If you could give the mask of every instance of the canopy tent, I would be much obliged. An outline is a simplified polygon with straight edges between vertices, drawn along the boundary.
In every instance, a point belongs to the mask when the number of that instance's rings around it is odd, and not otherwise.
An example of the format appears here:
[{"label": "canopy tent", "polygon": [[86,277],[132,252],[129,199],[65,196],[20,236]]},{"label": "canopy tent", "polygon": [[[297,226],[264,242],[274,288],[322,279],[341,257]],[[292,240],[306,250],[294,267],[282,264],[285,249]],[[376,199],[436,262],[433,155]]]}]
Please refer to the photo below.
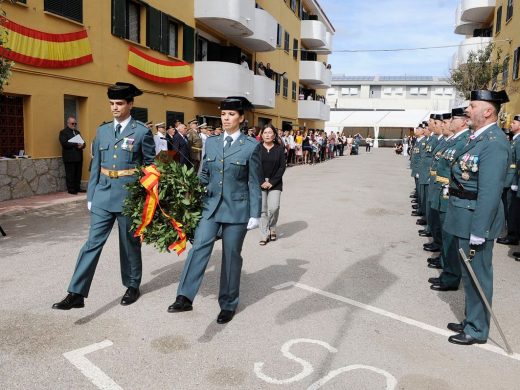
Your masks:
[{"label": "canopy tent", "polygon": [[429,118],[430,112],[425,110],[406,110],[394,111],[386,110],[384,111],[330,111],[330,119],[326,124],[326,131],[342,131],[344,127],[353,128],[358,127],[373,128],[375,137],[375,146],[378,146],[379,128],[414,128],[421,122]]}]

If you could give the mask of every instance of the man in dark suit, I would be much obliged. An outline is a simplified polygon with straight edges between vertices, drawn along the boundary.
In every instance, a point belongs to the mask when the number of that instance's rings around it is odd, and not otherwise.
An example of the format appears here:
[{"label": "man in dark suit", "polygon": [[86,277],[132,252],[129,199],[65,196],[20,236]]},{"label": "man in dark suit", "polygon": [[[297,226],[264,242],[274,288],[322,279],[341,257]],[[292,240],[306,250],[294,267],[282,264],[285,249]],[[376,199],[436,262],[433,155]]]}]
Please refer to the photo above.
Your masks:
[{"label": "man in dark suit", "polygon": [[68,141],[81,133],[76,128],[77,122],[75,118],[71,116],[67,120],[67,125],[59,134],[59,138],[62,148],[62,157],[65,169],[67,190],[69,194],[76,194],[79,192],[86,192],[80,189],[81,178],[82,174],[83,150],[86,146],[85,143],[72,143]]},{"label": "man in dark suit", "polygon": [[181,124],[177,127],[177,131],[173,137],[173,150],[178,152],[180,156],[179,162],[185,165],[190,169],[193,165],[190,159],[190,147],[189,142],[187,136],[187,128],[185,124]]}]

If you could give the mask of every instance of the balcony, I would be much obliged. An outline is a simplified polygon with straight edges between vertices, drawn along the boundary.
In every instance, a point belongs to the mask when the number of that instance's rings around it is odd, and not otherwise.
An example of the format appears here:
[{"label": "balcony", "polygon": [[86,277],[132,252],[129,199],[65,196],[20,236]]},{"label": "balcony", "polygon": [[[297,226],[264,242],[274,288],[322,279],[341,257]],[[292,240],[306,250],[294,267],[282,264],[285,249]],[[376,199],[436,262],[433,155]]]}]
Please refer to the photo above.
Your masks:
[{"label": "balcony", "polygon": [[458,50],[458,58],[459,66],[464,64],[467,62],[468,58],[470,52],[477,52],[484,49],[491,43],[493,38],[489,37],[473,37],[464,40]]},{"label": "balcony", "polygon": [[320,48],[327,45],[327,32],[325,24],[323,22],[314,20],[302,20],[301,25],[301,41],[302,45],[309,49],[315,49]]},{"label": "balcony", "polygon": [[320,101],[306,100],[298,100],[298,118],[301,119],[328,121],[330,118],[330,106]]},{"label": "balcony", "polygon": [[244,37],[253,35],[254,31],[255,5],[255,0],[195,0],[195,19],[216,30],[229,37],[236,37],[240,36]]},{"label": "balcony", "polygon": [[332,53],[332,47],[333,49],[332,42],[332,37],[333,37],[331,33],[327,31],[326,34],[326,38],[327,44],[324,46],[317,49],[318,54],[327,54],[327,55]]},{"label": "balcony", "polygon": [[253,75],[253,91],[252,104],[257,108],[275,108],[275,82],[265,76],[257,75]]},{"label": "balcony", "polygon": [[225,98],[229,96],[243,96],[251,99],[253,95],[253,72],[237,64],[227,62],[209,61],[204,61],[200,62],[195,62],[194,71],[194,97],[217,101]]},{"label": "balcony", "polygon": [[255,7],[254,13],[255,17],[254,22],[253,35],[248,37],[242,37],[235,39],[240,46],[254,52],[264,52],[276,50],[277,22],[269,13],[264,10]]},{"label": "balcony", "polygon": [[486,24],[474,22],[467,22],[462,20],[462,9],[460,4],[456,9],[455,26],[454,33],[462,35],[473,35],[474,30],[483,28]]},{"label": "balcony", "polygon": [[461,0],[461,20],[465,22],[488,23],[493,17],[494,12],[495,8],[496,0]]},{"label": "balcony", "polygon": [[318,61],[300,61],[300,81],[305,84],[314,88],[330,88],[331,84],[332,74],[331,70],[327,69],[323,63]]}]

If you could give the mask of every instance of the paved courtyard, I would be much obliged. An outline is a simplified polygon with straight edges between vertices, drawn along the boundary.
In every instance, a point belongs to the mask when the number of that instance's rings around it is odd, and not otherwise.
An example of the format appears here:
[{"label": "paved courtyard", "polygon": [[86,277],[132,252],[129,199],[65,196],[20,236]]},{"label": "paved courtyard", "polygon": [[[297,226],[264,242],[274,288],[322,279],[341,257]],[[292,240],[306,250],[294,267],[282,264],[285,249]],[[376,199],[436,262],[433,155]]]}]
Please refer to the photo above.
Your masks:
[{"label": "paved courtyard", "polygon": [[[438,293],[430,290],[426,279],[439,273],[426,267],[426,257],[414,218],[410,217],[409,194],[413,186],[405,160],[386,148],[367,154],[338,158],[321,165],[292,167],[286,171],[278,232],[279,240],[260,248],[258,230],[248,232],[243,250],[244,262],[239,310],[231,323],[216,325],[221,243],[217,243],[193,312],[170,314],[165,311],[175,298],[177,285],[186,255],[158,254],[153,247],[144,247],[143,294],[137,303],[124,308],[118,304],[125,289],[120,282],[117,231],[113,232],[103,252],[85,308],[65,312],[52,310],[50,305],[64,297],[78,252],[86,237],[89,221],[85,203],[76,202],[0,217],[0,223],[9,236],[0,239],[0,389],[411,389],[518,389],[520,381],[520,355],[506,356],[497,329],[492,325],[490,342],[482,346],[462,347],[449,344],[446,324],[463,319],[463,291]],[[513,249],[496,244],[494,256],[495,285],[494,308],[513,349],[520,353],[520,264],[507,255]]]}]

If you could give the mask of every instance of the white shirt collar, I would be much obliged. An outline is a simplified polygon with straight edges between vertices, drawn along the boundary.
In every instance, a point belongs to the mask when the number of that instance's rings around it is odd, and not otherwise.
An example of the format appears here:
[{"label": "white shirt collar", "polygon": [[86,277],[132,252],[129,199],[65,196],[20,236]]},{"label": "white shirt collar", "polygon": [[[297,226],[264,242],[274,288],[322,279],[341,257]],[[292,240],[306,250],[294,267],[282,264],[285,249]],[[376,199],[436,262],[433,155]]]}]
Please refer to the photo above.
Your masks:
[{"label": "white shirt collar", "polygon": [[473,137],[475,138],[482,134],[483,132],[489,128],[494,125],[496,125],[496,122],[491,123],[481,128],[473,133]]},{"label": "white shirt collar", "polygon": [[417,138],[417,141],[421,141],[424,137],[425,136],[420,136],[422,137]]},{"label": "white shirt collar", "polygon": [[455,139],[462,134],[469,130],[468,128],[465,129],[453,135],[453,139]]},{"label": "white shirt collar", "polygon": [[238,130],[232,134],[229,134],[225,131],[224,130],[223,136],[224,146],[226,142],[226,138],[229,136],[231,136],[233,140],[232,143],[232,144],[237,140],[241,133],[240,130]]},{"label": "white shirt collar", "polygon": [[441,133],[438,137],[439,142],[443,136]]},{"label": "white shirt collar", "polygon": [[520,135],[520,131],[519,133],[515,134],[512,139],[514,140],[515,139]]},{"label": "white shirt collar", "polygon": [[122,127],[121,128],[121,131],[123,131],[129,123],[131,121],[132,117],[130,115],[128,118],[121,122],[118,122],[115,118],[114,121],[114,129],[119,123]]}]

